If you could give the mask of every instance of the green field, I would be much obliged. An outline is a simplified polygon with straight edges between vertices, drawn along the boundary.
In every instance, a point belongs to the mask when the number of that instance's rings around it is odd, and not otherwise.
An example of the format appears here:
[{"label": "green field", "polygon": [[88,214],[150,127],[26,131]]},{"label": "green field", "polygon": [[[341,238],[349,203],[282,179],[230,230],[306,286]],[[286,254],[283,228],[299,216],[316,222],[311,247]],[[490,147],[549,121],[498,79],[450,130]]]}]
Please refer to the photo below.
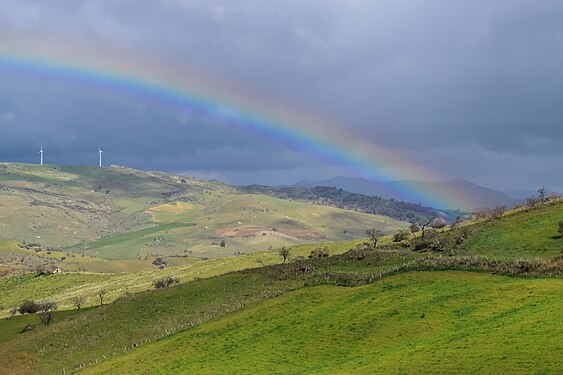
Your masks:
[{"label": "green field", "polygon": [[300,289],[244,309],[238,312],[140,348],[93,368],[85,373],[102,374],[148,373],[157,374],[210,373],[221,374],[275,373],[294,374],[320,373],[333,374],[400,373],[495,373],[502,367],[512,373],[560,373],[563,369],[561,360],[563,328],[563,280],[528,280],[461,272],[421,272],[394,276],[374,284],[353,288],[324,286]]},{"label": "green field", "polygon": [[[563,219],[563,201],[555,200],[533,208],[510,211],[498,219],[468,221],[457,228],[447,228],[397,243],[385,236],[375,249],[362,238],[367,227],[383,228],[389,234],[408,225],[388,218],[262,196],[235,193],[224,185],[152,172],[89,168],[40,169],[30,166],[0,164],[11,172],[0,172],[2,183],[15,188],[0,197],[14,206],[1,212],[7,215],[27,198],[45,200],[25,209],[36,219],[16,218],[7,224],[7,240],[0,240],[0,258],[16,275],[0,278],[0,315],[7,316],[8,310],[27,299],[56,301],[59,307],[50,326],[42,326],[36,314],[0,320],[0,369],[9,369],[9,374],[50,373],[285,373],[561,373],[563,325],[563,239],[557,234],[557,223]],[[50,237],[64,236],[66,223],[53,221],[61,214],[78,218],[77,227],[102,219],[114,226],[110,231],[93,224],[80,229],[93,235],[90,241],[53,248],[27,248],[9,233],[48,232]],[[22,273],[26,265],[44,261],[61,264],[69,271],[82,267],[107,273],[74,272],[40,276]],[[164,276],[179,277],[180,285],[155,291],[151,282]],[[72,299],[78,295],[87,298],[82,313],[73,310]],[[283,264],[277,248],[288,245],[291,253],[288,264]],[[307,259],[312,251],[325,247],[330,256]],[[158,255],[170,263],[162,270],[151,264]],[[98,290],[107,290],[104,306],[99,306]],[[33,191],[38,182],[49,193]],[[101,180],[107,185],[95,192]],[[108,273],[139,269],[147,271]],[[427,245],[416,248],[417,240]],[[29,323],[31,331],[21,332]],[[223,238],[226,247],[217,245]]]},{"label": "green field", "polygon": [[[86,300],[86,306],[98,304],[96,293],[102,288],[107,290],[106,300],[110,302],[127,293],[132,293],[152,289],[152,281],[166,276],[178,277],[182,283],[190,281],[196,278],[207,278],[245,269],[280,263],[282,259],[277,252],[271,251],[233,257],[204,260],[196,260],[191,264],[173,267],[162,270],[154,270],[142,272],[132,272],[109,274],[83,273],[68,273],[39,276],[32,274],[0,278],[0,316],[5,316],[10,308],[15,306],[27,299],[41,300],[49,299],[58,303],[60,309],[72,309],[72,299],[77,296],[83,296]],[[331,255],[341,254],[358,243],[358,241],[323,243],[329,250]],[[308,256],[319,245],[313,244],[296,246],[291,248],[292,257]]]},{"label": "green field", "polygon": [[532,258],[538,257],[547,258],[563,255],[563,240],[557,231],[558,223],[563,220],[563,201],[556,204],[548,205],[540,209],[524,210],[517,210],[501,220],[494,220],[477,224],[475,232],[463,247],[467,253],[515,259]]},{"label": "green field", "polygon": [[[234,187],[214,181],[208,181],[158,172],[144,172],[117,166],[102,168],[0,163],[0,180],[7,189],[0,190],[0,241],[7,240],[21,244],[28,243],[38,244],[45,252],[64,251],[66,260],[43,253],[45,262],[54,263],[68,270],[106,271],[103,266],[108,265],[108,273],[117,269],[135,271],[134,261],[139,261],[138,270],[147,269],[143,261],[157,257],[173,258],[174,264],[191,263],[187,258],[216,258],[314,242],[341,241],[361,239],[368,228],[377,228],[388,234],[407,227],[408,223],[381,216],[368,214],[320,205],[289,201],[256,194],[243,194]],[[23,263],[10,257],[2,262],[16,267],[36,265],[38,260],[25,258]],[[220,241],[225,241],[226,247],[219,247]]]}]

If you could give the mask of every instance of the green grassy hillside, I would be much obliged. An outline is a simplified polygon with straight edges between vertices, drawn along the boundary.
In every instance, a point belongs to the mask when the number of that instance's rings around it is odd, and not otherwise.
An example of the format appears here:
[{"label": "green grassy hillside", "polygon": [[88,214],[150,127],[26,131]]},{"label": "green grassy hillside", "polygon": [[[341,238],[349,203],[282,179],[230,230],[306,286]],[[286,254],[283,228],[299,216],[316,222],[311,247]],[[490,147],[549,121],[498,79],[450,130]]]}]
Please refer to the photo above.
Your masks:
[{"label": "green grassy hillside", "polygon": [[559,222],[563,220],[563,200],[529,210],[519,209],[509,213],[501,220],[491,220],[475,224],[472,229],[473,233],[464,245],[463,250],[467,253],[515,259],[530,258],[550,258],[563,254],[563,239],[557,231]]},{"label": "green grassy hillside", "polygon": [[[63,309],[71,308],[71,298],[76,295],[87,296],[89,309],[79,314],[71,310],[58,312],[49,328],[42,326],[35,315],[0,320],[0,333],[7,336],[0,340],[0,369],[9,368],[11,374],[74,372],[86,368],[92,371],[120,373],[124,371],[154,373],[157,367],[164,373],[224,373],[228,366],[229,372],[265,372],[265,364],[275,372],[405,373],[428,368],[432,373],[465,372],[531,372],[556,373],[562,371],[557,361],[562,347],[557,345],[561,324],[563,260],[558,253],[557,223],[563,210],[563,201],[552,201],[532,209],[511,212],[498,219],[470,222],[457,228],[434,232],[426,241],[433,246],[419,249],[385,239],[375,249],[359,240],[328,244],[330,257],[305,258],[318,244],[293,246],[291,261],[285,265],[276,251],[202,261],[140,273],[105,274],[73,273],[37,277],[26,275],[0,279],[0,304],[6,309],[28,298],[57,300]],[[200,203],[174,201],[151,206],[158,217],[156,226],[170,223],[170,216],[185,215]],[[180,277],[182,284],[162,290],[149,290],[153,279],[164,276]],[[232,200],[206,209],[220,217],[238,204]],[[109,290],[106,306],[95,307],[96,292],[103,287]],[[313,220],[315,212],[303,212],[298,220]],[[278,201],[262,200],[261,207],[269,208]],[[31,331],[20,333],[28,322],[34,327]],[[285,211],[292,202],[278,202]],[[249,196],[239,195],[237,199],[245,201]],[[35,251],[14,248],[10,251]],[[287,222],[286,231],[295,224]]]},{"label": "green grassy hillside", "polygon": [[[58,303],[60,309],[73,309],[73,298],[80,295],[86,299],[85,306],[98,304],[97,292],[102,288],[107,291],[106,301],[111,302],[127,293],[132,293],[152,289],[153,280],[168,276],[177,277],[183,283],[191,281],[197,278],[207,278],[236,271],[268,265],[281,263],[282,259],[276,251],[270,251],[240,256],[205,260],[197,260],[191,264],[172,267],[162,270],[154,270],[142,272],[128,272],[111,274],[79,273],[74,272],[39,276],[32,274],[0,278],[0,316],[6,316],[10,308],[18,305],[26,299],[40,300],[49,299]],[[323,243],[331,255],[341,254],[360,242],[358,241]],[[292,257],[307,257],[318,245],[310,244],[291,247]]]},{"label": "green grassy hillside", "polygon": [[403,373],[493,373],[505,368],[511,373],[558,373],[563,371],[563,365],[560,360],[563,317],[559,312],[563,306],[563,280],[527,280],[460,272],[423,272],[394,276],[378,283],[354,288],[324,286],[301,289],[250,307],[230,315],[137,349],[85,372],[95,374],[150,373],[154,374],[213,373],[217,374],[278,373],[291,374],[324,373],[328,374]]},{"label": "green grassy hillside", "polygon": [[[266,250],[283,246],[325,241],[341,241],[362,238],[368,228],[378,228],[389,234],[409,224],[388,217],[373,215],[326,206],[289,201],[257,194],[242,194],[238,189],[221,183],[156,172],[143,172],[122,167],[94,168],[0,163],[0,252],[13,251],[0,258],[1,262],[15,267],[32,266],[42,262],[55,263],[68,270],[85,269],[89,271],[143,270],[157,257],[169,258],[171,264],[191,263],[190,259],[215,258]],[[15,245],[30,251],[36,254],[13,254]],[[218,246],[225,240],[225,247]]]}]

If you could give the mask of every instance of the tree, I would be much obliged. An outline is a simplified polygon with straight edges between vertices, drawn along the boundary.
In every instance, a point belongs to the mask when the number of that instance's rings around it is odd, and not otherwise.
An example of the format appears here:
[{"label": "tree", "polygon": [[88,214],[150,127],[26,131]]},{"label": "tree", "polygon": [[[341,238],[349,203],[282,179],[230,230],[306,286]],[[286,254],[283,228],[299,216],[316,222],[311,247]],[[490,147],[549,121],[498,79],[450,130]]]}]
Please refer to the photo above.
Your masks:
[{"label": "tree", "polygon": [[16,307],[11,307],[9,311],[9,317],[8,319],[15,316],[17,314],[18,310],[18,308]]},{"label": "tree", "polygon": [[107,290],[102,288],[102,289],[99,290],[98,294],[100,301],[100,306],[104,305],[103,304],[104,297],[106,296],[107,292]]},{"label": "tree", "polygon": [[409,228],[410,232],[414,235],[421,230],[421,226],[419,224],[415,223],[412,223]]},{"label": "tree", "polygon": [[81,296],[76,296],[75,298],[74,296],[73,303],[74,305],[77,309],[77,313],[79,313],[82,305],[84,304],[85,300],[85,298]]},{"label": "tree", "polygon": [[546,195],[547,195],[545,187],[542,186],[542,187],[538,189],[538,198],[540,203],[542,203],[546,201]]},{"label": "tree", "polygon": [[40,311],[40,307],[38,303],[33,300],[24,300],[26,301],[22,302],[18,308],[19,313],[23,315],[24,314],[33,314],[39,311]]},{"label": "tree", "polygon": [[373,242],[373,247],[375,248],[377,244],[377,243],[382,236],[382,234],[381,230],[377,230],[374,228],[366,230],[366,233],[371,241]]},{"label": "tree", "polygon": [[563,221],[559,221],[558,226],[558,231],[561,235],[562,238],[563,236]]},{"label": "tree", "polygon": [[166,278],[158,279],[153,281],[153,285],[156,289],[160,289],[168,287],[179,283],[179,279],[178,278],[168,277],[164,277]]},{"label": "tree", "polygon": [[46,326],[49,326],[50,322],[52,321],[53,313],[57,308],[57,304],[55,302],[51,301],[43,301],[39,303],[40,311],[40,319],[42,323]]},{"label": "tree", "polygon": [[429,219],[426,223],[422,224],[420,224],[422,230],[422,234],[421,237],[424,238],[425,236],[425,230],[427,226],[432,224],[433,222],[437,217],[438,216],[434,216],[430,218]]},{"label": "tree", "polygon": [[279,255],[283,257],[283,263],[285,264],[290,255],[290,249],[285,247],[286,246],[282,246],[282,247],[279,251]]}]

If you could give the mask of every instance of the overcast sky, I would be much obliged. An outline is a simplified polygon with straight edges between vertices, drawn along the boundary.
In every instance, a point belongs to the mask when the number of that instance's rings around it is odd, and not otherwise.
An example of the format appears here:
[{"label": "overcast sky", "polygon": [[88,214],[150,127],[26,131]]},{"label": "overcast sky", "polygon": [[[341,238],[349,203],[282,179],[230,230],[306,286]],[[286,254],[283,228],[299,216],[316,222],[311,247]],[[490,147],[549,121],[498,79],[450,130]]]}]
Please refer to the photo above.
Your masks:
[{"label": "overcast sky", "polygon": [[[1,0],[0,5],[0,35],[15,32],[33,36],[34,44],[45,38],[99,48],[118,49],[163,62],[170,61],[250,89],[281,101],[285,105],[347,125],[349,133],[375,141],[423,166],[437,170],[443,179],[464,178],[496,189],[533,189],[541,185],[563,192],[563,2],[559,0],[454,1],[346,0],[269,1],[265,0],[196,1],[186,0],[88,0]],[[309,152],[271,140],[267,141],[232,130],[216,121],[198,127],[189,123],[195,119],[133,97],[118,98],[68,83],[39,79],[0,66],[0,160],[36,162],[38,146],[44,144],[48,163],[73,164],[95,164],[97,144],[103,145],[107,163],[193,174],[240,183],[289,184],[301,179],[321,179],[340,174],[347,167],[313,159]]]}]

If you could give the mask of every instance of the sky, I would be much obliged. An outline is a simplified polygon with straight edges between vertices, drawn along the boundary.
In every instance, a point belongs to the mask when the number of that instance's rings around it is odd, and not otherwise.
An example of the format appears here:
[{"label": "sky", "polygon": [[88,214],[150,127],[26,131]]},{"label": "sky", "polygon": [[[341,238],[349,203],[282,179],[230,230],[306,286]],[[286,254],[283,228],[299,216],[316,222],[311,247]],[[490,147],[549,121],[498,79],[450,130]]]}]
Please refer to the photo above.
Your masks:
[{"label": "sky", "polygon": [[[426,180],[466,179],[499,190],[547,188],[563,192],[563,1],[487,0],[464,1],[448,0],[319,0],[297,1],[233,0],[227,1],[147,0],[49,0],[3,0],[0,4],[0,55],[14,43],[26,55],[60,51],[63,64],[76,51],[89,51],[94,55],[126,56],[125,62],[132,66],[148,60],[163,72],[168,68],[205,78],[203,85],[217,86],[236,102],[239,96],[264,113],[271,105],[314,118],[329,127],[351,136],[345,147],[363,150],[372,143],[412,165],[387,177],[408,179],[413,168],[433,171]],[[0,161],[38,162],[37,149],[43,144],[46,162],[56,164],[96,164],[98,144],[104,149],[105,162],[147,170],[161,170],[223,180],[232,183],[290,184],[303,179],[313,180],[361,173],[346,166],[346,161],[320,157],[303,145],[292,144],[232,127],[220,116],[201,115],[188,109],[165,107],[145,98],[99,90],[74,82],[43,77],[0,66]],[[220,102],[228,111],[230,101]],[[374,167],[386,162],[374,160]]]}]

